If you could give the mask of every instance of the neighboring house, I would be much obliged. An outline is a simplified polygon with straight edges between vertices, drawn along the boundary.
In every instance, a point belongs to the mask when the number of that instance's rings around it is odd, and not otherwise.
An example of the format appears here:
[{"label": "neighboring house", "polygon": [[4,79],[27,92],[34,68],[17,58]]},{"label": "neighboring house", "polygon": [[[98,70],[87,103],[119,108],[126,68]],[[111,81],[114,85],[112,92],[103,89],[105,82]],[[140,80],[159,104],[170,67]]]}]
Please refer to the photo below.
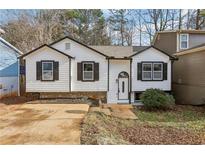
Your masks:
[{"label": "neighboring house", "polygon": [[182,30],[180,31],[170,31],[158,32],[155,36],[154,40],[153,45],[166,52],[177,57],[179,59],[174,62],[173,69],[173,91],[176,99],[178,103],[185,104],[191,104],[196,105],[205,104],[205,68],[204,70],[205,62],[205,31],[199,30]]},{"label": "neighboring house", "polygon": [[157,32],[155,36],[152,44],[156,47],[162,50],[171,55],[175,54],[177,52],[194,47],[203,43],[205,43],[205,31],[201,30],[174,30],[172,31],[165,31]]},{"label": "neighboring house", "polygon": [[0,37],[0,98],[6,97],[9,96],[17,96],[18,94],[18,62],[17,57],[21,55],[23,53],[17,49],[5,40],[4,39]]},{"label": "neighboring house", "polygon": [[70,37],[65,37],[49,45],[43,45],[21,56],[21,58],[25,60],[26,74],[26,93],[38,93],[42,96],[46,94],[52,94],[50,95],[58,94],[62,96],[61,94],[68,95],[95,95],[96,97],[105,98],[105,102],[110,103],[133,103],[139,101],[139,94],[149,88],[158,88],[168,92],[171,92],[171,73],[173,57],[158,49],[152,46],[145,47],[133,46],[124,47],[120,46],[88,46]]}]

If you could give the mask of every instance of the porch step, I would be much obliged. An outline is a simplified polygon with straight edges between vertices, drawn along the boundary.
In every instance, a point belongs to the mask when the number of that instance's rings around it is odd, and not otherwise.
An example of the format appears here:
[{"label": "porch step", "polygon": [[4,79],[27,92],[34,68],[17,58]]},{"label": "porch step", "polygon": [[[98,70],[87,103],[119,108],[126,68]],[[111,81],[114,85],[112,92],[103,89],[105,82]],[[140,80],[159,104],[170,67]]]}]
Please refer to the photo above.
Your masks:
[{"label": "porch step", "polygon": [[118,100],[117,103],[120,104],[124,104],[122,103],[126,104],[129,104],[129,100]]}]

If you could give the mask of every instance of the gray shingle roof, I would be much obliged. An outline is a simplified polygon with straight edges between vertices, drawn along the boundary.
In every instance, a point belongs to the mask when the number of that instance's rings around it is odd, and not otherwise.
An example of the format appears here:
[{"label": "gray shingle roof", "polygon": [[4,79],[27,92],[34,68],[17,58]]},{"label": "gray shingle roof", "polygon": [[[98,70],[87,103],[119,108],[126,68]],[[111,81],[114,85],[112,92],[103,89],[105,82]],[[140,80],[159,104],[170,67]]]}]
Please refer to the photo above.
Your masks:
[{"label": "gray shingle roof", "polygon": [[97,50],[102,53],[111,57],[120,58],[128,57],[134,54],[135,53],[140,51],[148,47],[149,46],[89,46]]}]

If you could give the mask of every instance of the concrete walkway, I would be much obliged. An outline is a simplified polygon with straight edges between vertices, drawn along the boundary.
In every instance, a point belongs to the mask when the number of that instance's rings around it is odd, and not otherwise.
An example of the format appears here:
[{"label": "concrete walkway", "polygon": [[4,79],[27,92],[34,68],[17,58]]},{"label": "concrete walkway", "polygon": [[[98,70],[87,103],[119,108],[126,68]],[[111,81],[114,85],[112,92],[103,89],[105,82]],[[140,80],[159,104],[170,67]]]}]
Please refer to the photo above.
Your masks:
[{"label": "concrete walkway", "polygon": [[114,104],[113,104],[104,104],[100,107],[93,107],[89,110],[92,111],[96,111],[101,112],[107,115],[112,116],[119,118],[126,119],[137,119],[137,116],[132,112],[133,106],[131,105]]},{"label": "concrete walkway", "polygon": [[[80,132],[81,134],[80,125],[82,120],[90,107],[86,104],[24,104],[5,113],[2,112],[0,119],[0,144],[80,144]],[[1,108],[0,111],[1,114]]]}]

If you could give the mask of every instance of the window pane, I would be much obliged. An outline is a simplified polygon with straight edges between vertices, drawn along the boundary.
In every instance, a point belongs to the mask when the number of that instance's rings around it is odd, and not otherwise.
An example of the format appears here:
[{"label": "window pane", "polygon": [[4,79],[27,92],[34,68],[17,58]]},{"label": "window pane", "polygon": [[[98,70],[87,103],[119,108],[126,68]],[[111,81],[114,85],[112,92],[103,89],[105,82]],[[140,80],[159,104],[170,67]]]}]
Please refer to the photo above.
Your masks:
[{"label": "window pane", "polygon": [[53,75],[52,71],[43,71],[43,80],[53,80]]},{"label": "window pane", "polygon": [[84,72],[84,79],[88,80],[92,80],[93,78],[93,72]]},{"label": "window pane", "polygon": [[43,70],[52,70],[52,63],[43,63]]},{"label": "window pane", "polygon": [[143,72],[143,79],[150,80],[151,80],[151,72]]},{"label": "window pane", "polygon": [[160,72],[155,72],[153,73],[153,77],[156,81],[157,79],[160,80],[162,79],[162,73]]},{"label": "window pane", "polygon": [[84,71],[93,71],[93,64],[84,64]]},{"label": "window pane", "polygon": [[124,93],[124,85],[125,87],[124,83],[125,84],[123,80],[122,85],[122,93]]},{"label": "window pane", "polygon": [[154,71],[162,71],[162,64],[154,64]]},{"label": "window pane", "polygon": [[151,71],[151,64],[143,64],[143,71]]},{"label": "window pane", "polygon": [[181,48],[187,48],[187,42],[181,42]]},{"label": "window pane", "polygon": [[187,41],[187,35],[181,35],[181,41]]}]

